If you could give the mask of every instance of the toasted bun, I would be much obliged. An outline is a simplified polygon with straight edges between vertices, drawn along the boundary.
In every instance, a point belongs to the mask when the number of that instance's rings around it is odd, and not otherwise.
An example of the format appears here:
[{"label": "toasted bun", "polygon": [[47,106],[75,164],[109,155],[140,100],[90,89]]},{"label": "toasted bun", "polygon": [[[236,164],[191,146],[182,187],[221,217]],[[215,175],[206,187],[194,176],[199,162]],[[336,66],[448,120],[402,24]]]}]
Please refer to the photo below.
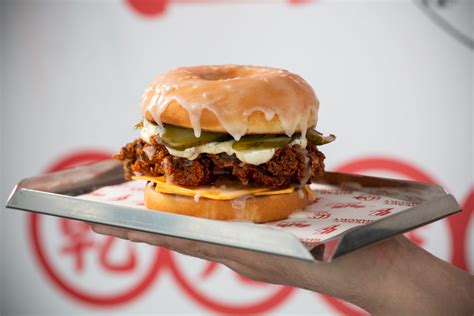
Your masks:
[{"label": "toasted bun", "polygon": [[179,126],[217,132],[229,133],[236,138],[246,134],[292,134],[316,125],[319,106],[319,102],[312,88],[299,76],[285,70],[273,68],[248,66],[224,65],[220,66],[203,66],[179,68],[160,75],[153,81],[143,95],[141,108],[143,116],[149,121],[162,122]]},{"label": "toasted bun", "polygon": [[308,195],[303,191],[286,194],[241,198],[233,200],[216,200],[201,198],[197,201],[191,197],[173,194],[160,193],[154,190],[154,187],[147,185],[145,188],[145,204],[148,209],[156,210],[178,214],[218,220],[246,219],[256,223],[263,223],[285,219],[294,211],[298,209],[304,209],[308,203]]}]

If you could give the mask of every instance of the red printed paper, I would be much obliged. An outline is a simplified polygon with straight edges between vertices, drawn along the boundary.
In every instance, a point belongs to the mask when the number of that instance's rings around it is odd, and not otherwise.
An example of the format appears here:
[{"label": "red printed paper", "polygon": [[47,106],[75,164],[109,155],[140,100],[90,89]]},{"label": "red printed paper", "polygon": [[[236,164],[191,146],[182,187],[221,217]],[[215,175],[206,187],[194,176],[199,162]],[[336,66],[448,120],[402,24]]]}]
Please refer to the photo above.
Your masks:
[{"label": "red printed paper", "polygon": [[[308,206],[305,210],[294,212],[288,219],[259,225],[290,232],[299,238],[309,250],[321,242],[356,226],[365,225],[402,211],[417,205],[419,201],[413,201],[413,195],[409,197],[410,201],[392,198],[382,195],[390,193],[375,189],[370,194],[341,188],[334,186],[318,184],[312,184],[311,188],[315,192],[317,199],[316,203]],[[103,187],[93,192],[80,196],[80,198],[131,207],[144,208],[143,198],[144,192],[144,183],[140,181],[130,181],[119,185]],[[242,223],[242,219],[234,222]],[[250,226],[257,224],[248,222]]]}]

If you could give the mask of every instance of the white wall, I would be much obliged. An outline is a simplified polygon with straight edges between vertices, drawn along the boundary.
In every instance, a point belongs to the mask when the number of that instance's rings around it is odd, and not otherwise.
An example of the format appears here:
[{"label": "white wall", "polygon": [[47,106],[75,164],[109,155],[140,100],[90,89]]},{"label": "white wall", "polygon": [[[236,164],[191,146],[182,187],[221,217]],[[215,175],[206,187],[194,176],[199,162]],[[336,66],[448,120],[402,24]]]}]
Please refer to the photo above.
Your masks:
[{"label": "white wall", "polygon": [[[361,158],[378,157],[405,163],[422,171],[448,189],[462,203],[473,189],[473,113],[473,50],[456,39],[437,24],[412,1],[355,2],[325,1],[295,5],[284,2],[209,3],[205,2],[192,4],[170,3],[163,15],[146,17],[134,11],[127,1],[25,1],[3,1],[1,5],[1,42],[3,99],[1,110],[1,197],[4,202],[10,190],[20,179],[43,172],[58,159],[81,150],[116,151],[136,135],[132,127],[140,117],[138,106],[143,89],[157,73],[182,65],[233,63],[264,65],[286,68],[303,76],[314,88],[321,102],[319,130],[337,134],[337,142],[324,147],[329,171]],[[126,315],[137,313],[187,313],[206,314],[220,310],[183,290],[167,266],[155,277],[149,288],[134,299],[112,306],[92,305],[65,290],[49,277],[33,249],[29,215],[16,211],[0,211],[2,224],[2,272],[0,312],[7,315],[92,313],[117,312]],[[115,276],[102,268],[92,250],[86,252],[86,268],[82,273],[74,269],[73,259],[59,250],[67,239],[60,232],[57,219],[42,218],[39,225],[48,258],[53,262],[54,270],[74,287],[96,295],[108,295],[137,282],[151,264],[155,250],[145,246],[136,247],[143,270]],[[251,305],[270,297],[278,288],[271,286],[256,286],[239,281],[233,273],[222,268],[206,279],[201,276],[206,262],[175,255],[179,269],[198,290],[224,304]],[[473,244],[473,223],[465,236],[451,232],[447,219],[420,229],[415,235],[428,250],[450,262],[459,253],[465,254],[463,264],[474,270],[473,252],[466,249]],[[296,290],[279,304],[270,304],[259,311],[284,314],[333,313],[342,311],[312,293]],[[435,10],[449,22],[473,38],[472,22],[474,14],[472,1],[457,1]],[[120,243],[112,253],[119,261],[127,256],[128,244]],[[369,173],[397,177],[408,177],[386,168]],[[455,227],[463,227],[470,215],[464,215]],[[112,279],[119,280],[115,288],[110,288]],[[97,237],[90,237],[98,244],[105,241]]]}]

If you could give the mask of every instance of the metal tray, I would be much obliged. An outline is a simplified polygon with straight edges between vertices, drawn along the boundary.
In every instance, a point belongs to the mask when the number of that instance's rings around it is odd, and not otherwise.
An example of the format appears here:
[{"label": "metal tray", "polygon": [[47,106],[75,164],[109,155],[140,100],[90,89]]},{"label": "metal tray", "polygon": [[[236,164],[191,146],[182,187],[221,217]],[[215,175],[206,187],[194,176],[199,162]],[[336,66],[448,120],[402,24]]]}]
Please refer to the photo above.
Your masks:
[{"label": "metal tray", "polygon": [[90,192],[104,186],[125,182],[121,165],[113,159],[97,163],[30,178],[22,180],[13,190],[6,204],[7,208],[15,209],[120,227],[239,248],[295,258],[304,260],[329,262],[335,258],[395,235],[403,233],[460,211],[460,207],[454,198],[438,185],[330,172],[326,172],[323,178],[318,183],[336,185],[341,188],[370,193],[375,189],[384,191],[384,196],[411,201],[416,200],[419,205],[368,224],[352,228],[322,243],[310,251],[293,235],[287,232],[264,228],[257,225],[243,225],[237,229],[229,223],[160,212],[152,212],[145,210],[80,199],[74,196]]}]

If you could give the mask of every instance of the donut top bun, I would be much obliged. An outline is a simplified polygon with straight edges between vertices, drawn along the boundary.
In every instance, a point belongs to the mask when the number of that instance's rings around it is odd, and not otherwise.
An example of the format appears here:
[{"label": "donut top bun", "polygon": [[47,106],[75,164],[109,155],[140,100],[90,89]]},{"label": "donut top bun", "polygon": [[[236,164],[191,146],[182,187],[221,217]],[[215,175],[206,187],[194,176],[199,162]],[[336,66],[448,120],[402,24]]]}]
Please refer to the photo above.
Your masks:
[{"label": "donut top bun", "polygon": [[319,106],[319,102],[313,90],[307,82],[297,75],[285,70],[265,67],[230,65],[200,66],[178,68],[160,75],[149,85],[142,98],[141,110],[144,117],[159,124],[165,123],[194,129],[195,135],[199,136],[202,130],[227,133],[231,135],[237,140],[246,134],[286,134],[290,136],[296,132],[300,132],[304,134],[307,129],[316,125]]}]

